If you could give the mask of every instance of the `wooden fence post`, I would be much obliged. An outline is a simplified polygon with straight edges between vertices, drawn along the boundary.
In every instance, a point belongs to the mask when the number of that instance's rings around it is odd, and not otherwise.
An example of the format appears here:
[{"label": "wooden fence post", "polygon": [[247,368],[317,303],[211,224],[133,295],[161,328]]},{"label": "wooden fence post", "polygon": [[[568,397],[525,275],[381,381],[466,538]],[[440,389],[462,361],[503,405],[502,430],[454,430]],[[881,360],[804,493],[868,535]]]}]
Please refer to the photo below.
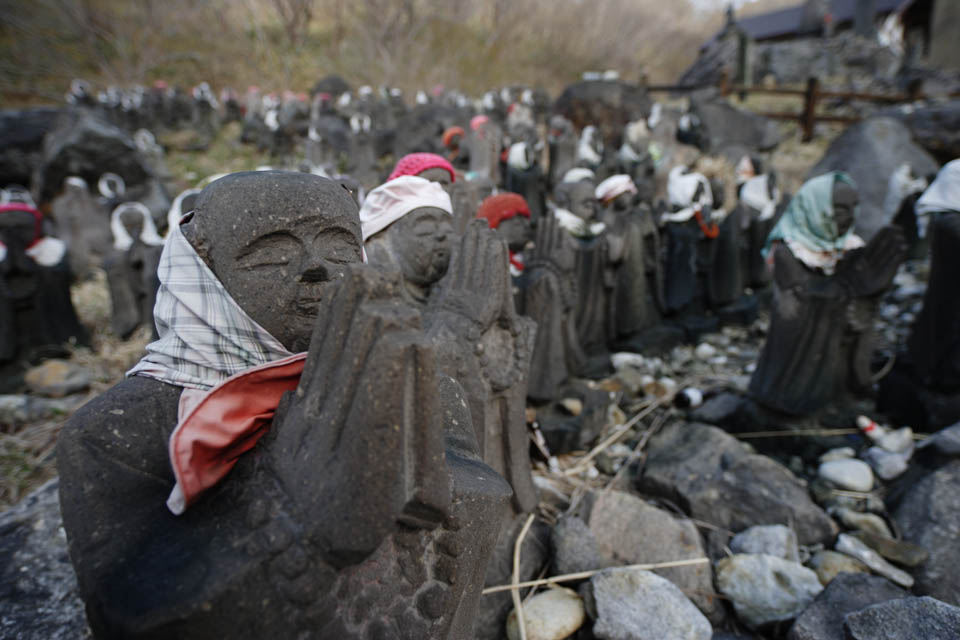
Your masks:
[{"label": "wooden fence post", "polygon": [[809,77],[805,97],[805,103],[801,121],[803,133],[802,142],[809,142],[813,140],[814,127],[816,120],[816,113],[817,103],[819,99],[819,80],[815,77]]}]

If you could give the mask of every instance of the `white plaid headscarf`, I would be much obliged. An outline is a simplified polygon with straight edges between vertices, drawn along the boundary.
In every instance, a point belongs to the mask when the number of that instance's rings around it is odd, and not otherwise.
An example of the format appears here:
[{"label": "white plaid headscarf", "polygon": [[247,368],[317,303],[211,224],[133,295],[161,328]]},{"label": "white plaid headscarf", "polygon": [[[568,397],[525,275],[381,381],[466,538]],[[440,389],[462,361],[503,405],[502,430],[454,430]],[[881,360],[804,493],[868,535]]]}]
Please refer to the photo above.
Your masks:
[{"label": "white plaid headscarf", "polygon": [[186,388],[208,391],[230,377],[247,369],[293,355],[275,338],[248,315],[231,296],[183,235],[179,225],[174,225],[167,237],[158,267],[160,284],[153,313],[160,339],[146,346],[147,354],[126,376],[140,375]]}]

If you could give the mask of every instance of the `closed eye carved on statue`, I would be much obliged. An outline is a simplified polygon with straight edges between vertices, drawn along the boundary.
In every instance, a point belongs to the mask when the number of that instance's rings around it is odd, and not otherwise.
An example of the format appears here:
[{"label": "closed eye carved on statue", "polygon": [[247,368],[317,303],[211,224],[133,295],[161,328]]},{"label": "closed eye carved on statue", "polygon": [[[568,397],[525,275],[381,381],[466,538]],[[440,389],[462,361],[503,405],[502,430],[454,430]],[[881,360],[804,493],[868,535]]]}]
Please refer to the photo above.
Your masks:
[{"label": "closed eye carved on statue", "polygon": [[237,264],[240,269],[251,271],[270,271],[284,268],[292,263],[298,263],[303,250],[302,242],[295,236],[286,232],[275,232],[256,239],[247,246],[237,257]]}]

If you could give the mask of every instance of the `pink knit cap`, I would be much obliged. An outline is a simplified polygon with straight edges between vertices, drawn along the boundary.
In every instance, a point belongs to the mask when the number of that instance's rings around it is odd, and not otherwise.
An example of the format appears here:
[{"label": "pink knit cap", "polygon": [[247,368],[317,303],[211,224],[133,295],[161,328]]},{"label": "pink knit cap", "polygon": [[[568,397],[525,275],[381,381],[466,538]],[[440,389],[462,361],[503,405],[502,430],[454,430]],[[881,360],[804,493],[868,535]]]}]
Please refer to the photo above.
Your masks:
[{"label": "pink knit cap", "polygon": [[400,159],[393,171],[388,177],[388,181],[401,176],[415,176],[426,170],[437,168],[444,169],[449,172],[452,181],[456,180],[454,169],[452,165],[446,159],[439,155],[425,152],[409,154]]}]

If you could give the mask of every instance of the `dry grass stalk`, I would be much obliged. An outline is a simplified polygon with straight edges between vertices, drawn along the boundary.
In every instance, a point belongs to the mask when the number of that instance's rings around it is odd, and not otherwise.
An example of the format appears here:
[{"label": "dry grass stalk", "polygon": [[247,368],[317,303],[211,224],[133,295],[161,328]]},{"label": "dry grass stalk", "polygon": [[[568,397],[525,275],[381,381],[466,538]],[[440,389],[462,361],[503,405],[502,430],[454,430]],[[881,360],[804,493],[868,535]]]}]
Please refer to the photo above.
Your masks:
[{"label": "dry grass stalk", "polygon": [[514,545],[512,581],[511,595],[517,615],[517,621],[519,626],[520,636],[521,640],[527,640],[523,610],[523,603],[520,596],[519,590],[520,586],[519,577],[521,551],[522,543],[534,520],[535,514],[531,513],[528,517],[517,538]]},{"label": "dry grass stalk", "polygon": [[[487,588],[482,591],[482,595],[523,588],[551,585],[566,582],[580,581],[589,578],[607,569],[598,569],[556,576],[548,578],[517,583],[517,581],[509,585],[501,585]],[[709,563],[710,559],[705,557],[648,564],[635,564],[612,568],[632,570],[651,570],[681,567]]]}]

